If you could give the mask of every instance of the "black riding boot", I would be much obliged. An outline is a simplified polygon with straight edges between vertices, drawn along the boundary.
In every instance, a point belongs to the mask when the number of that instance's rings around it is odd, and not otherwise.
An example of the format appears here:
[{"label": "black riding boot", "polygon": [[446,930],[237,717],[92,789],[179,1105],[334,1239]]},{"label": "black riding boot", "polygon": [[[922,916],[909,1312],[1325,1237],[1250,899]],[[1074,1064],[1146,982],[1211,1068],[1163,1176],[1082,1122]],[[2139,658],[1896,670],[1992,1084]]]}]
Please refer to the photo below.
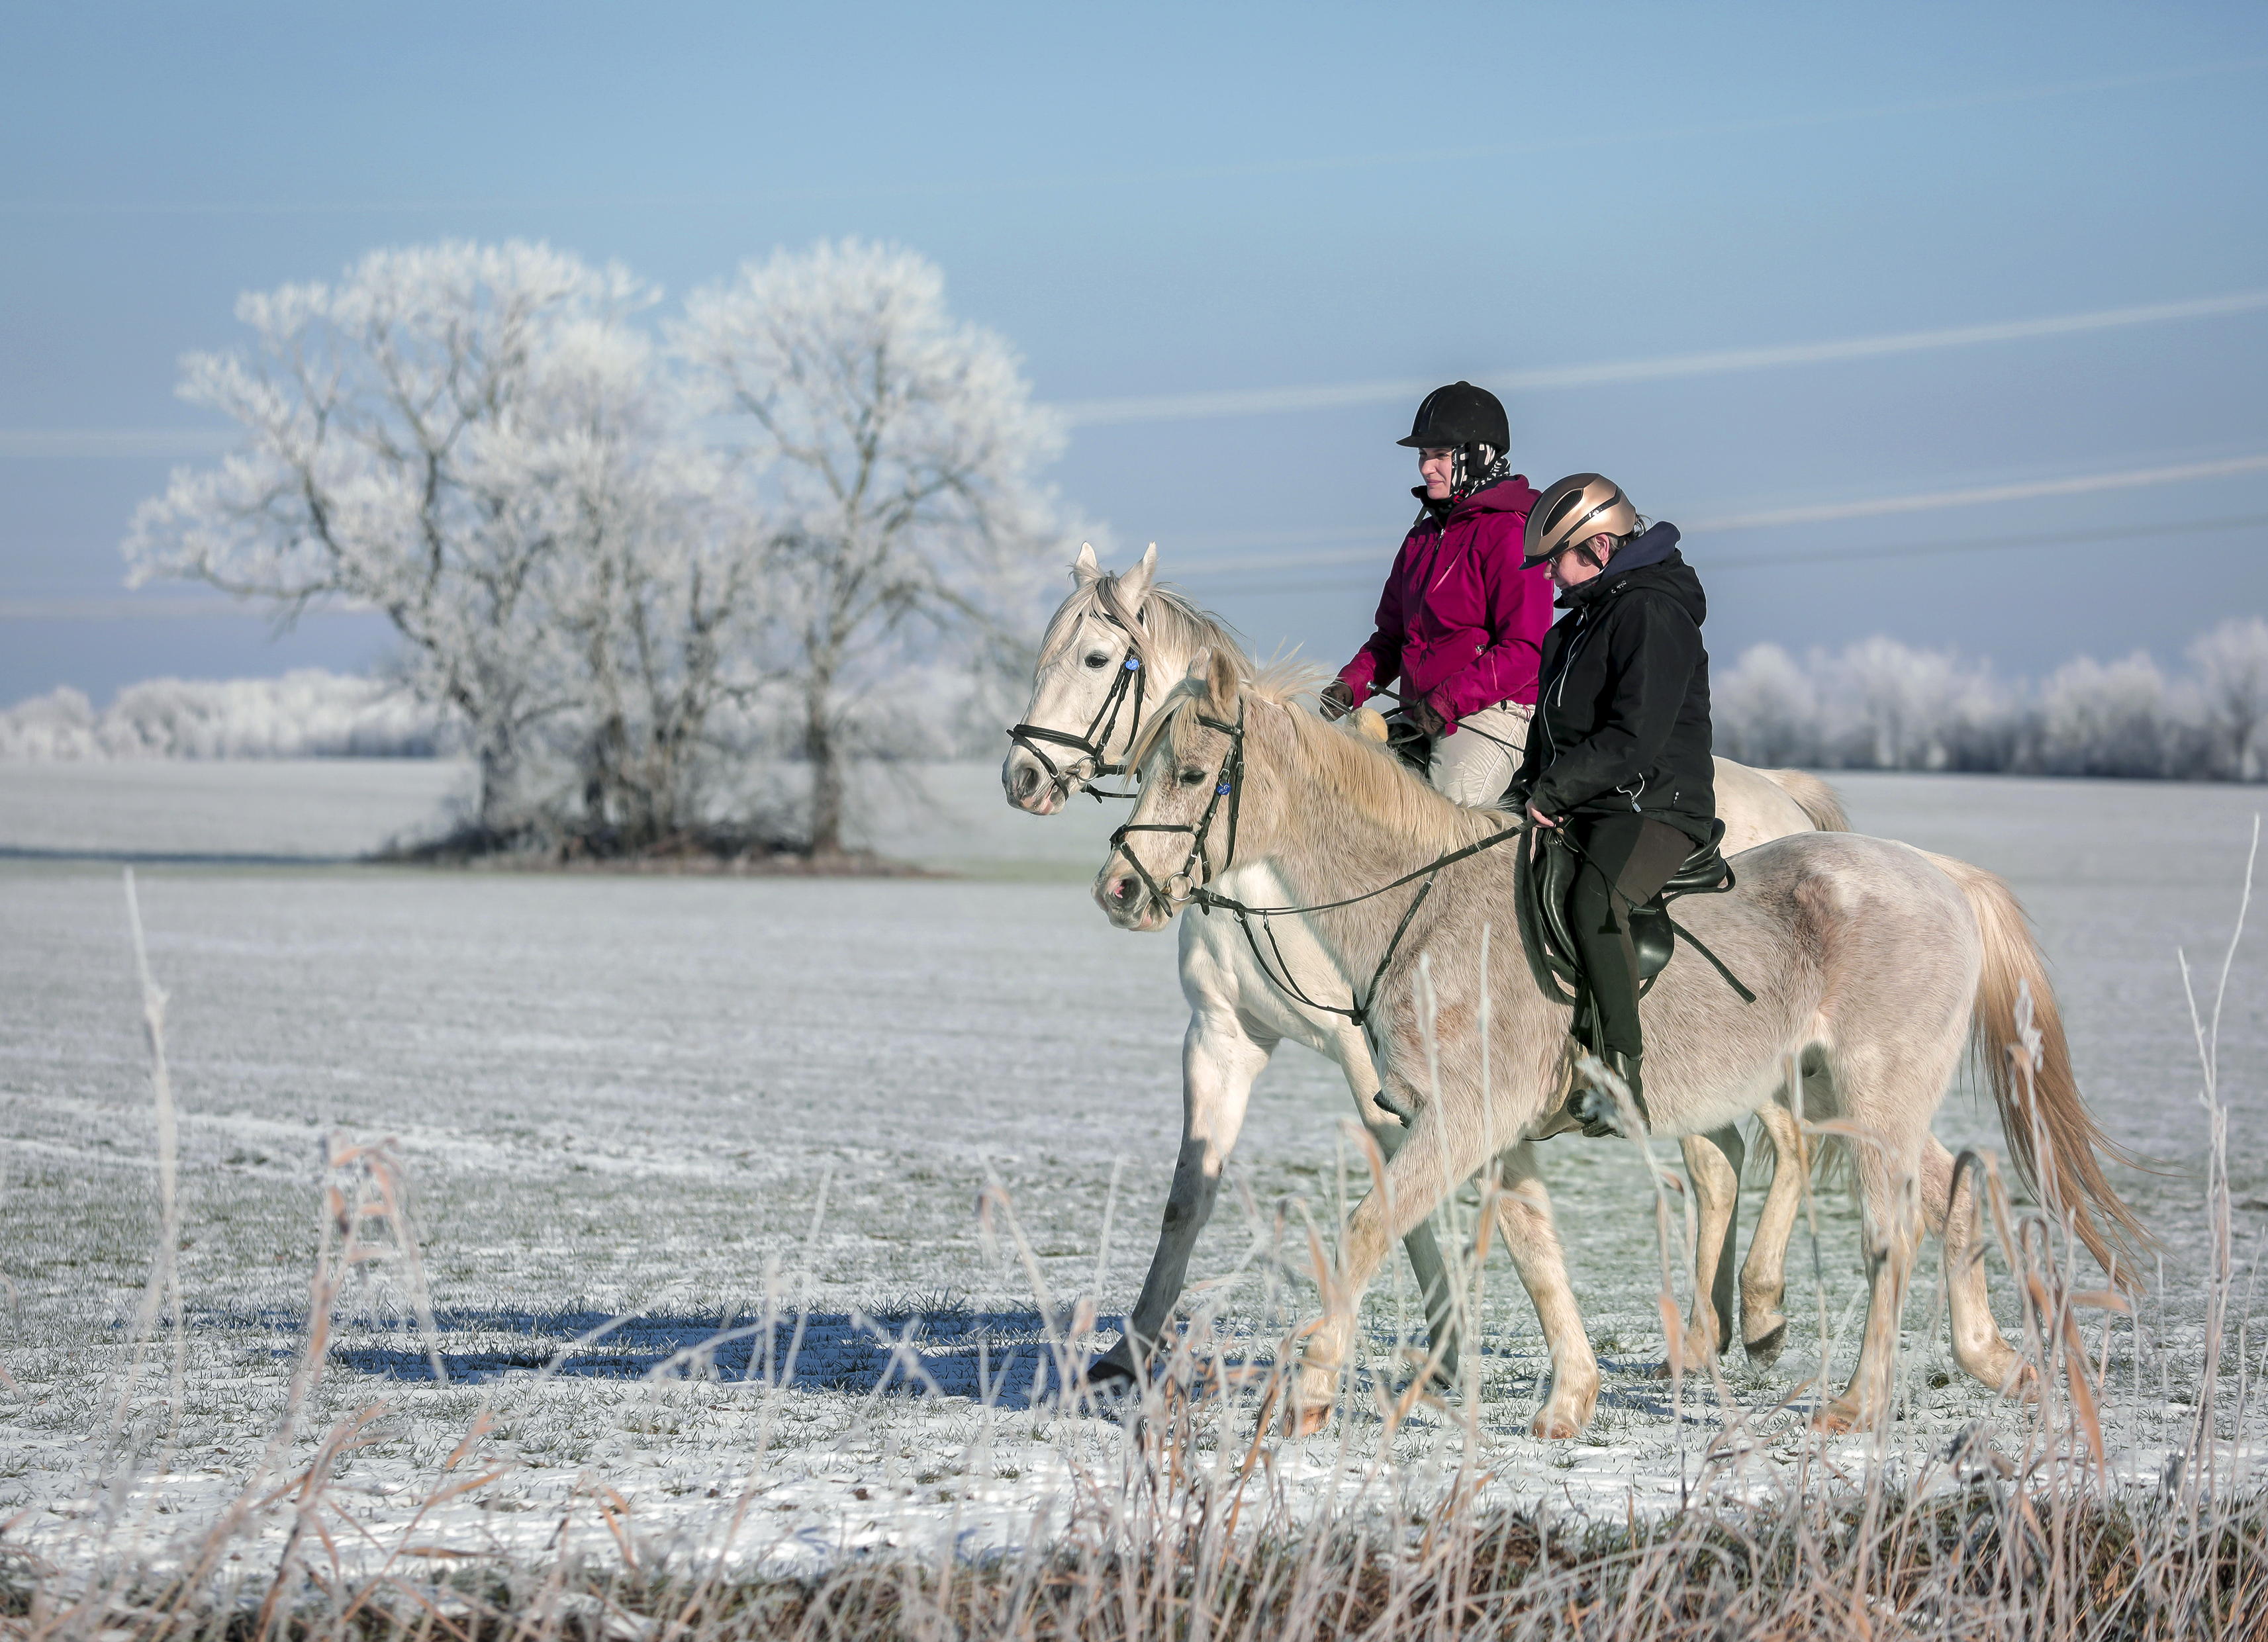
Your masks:
[{"label": "black riding boot", "polygon": [[[1690,839],[1668,824],[1634,814],[1577,823],[1577,838],[1583,858],[1568,899],[1568,922],[1585,973],[1591,1022],[1590,1047],[1627,1085],[1641,1120],[1647,1116],[1642,1086],[1643,1035],[1638,1010],[1638,956],[1629,927],[1629,909],[1652,899],[1692,850]],[[1618,1107],[1602,1090],[1583,1117],[1587,1136],[1618,1131]]]}]

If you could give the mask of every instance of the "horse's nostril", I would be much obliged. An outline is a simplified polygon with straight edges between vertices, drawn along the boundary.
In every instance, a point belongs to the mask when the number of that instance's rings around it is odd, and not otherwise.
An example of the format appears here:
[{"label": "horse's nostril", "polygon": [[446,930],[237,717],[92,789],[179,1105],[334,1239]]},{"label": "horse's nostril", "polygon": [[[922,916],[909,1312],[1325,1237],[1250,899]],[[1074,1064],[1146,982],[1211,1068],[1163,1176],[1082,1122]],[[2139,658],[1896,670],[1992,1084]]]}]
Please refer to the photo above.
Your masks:
[{"label": "horse's nostril", "polygon": [[1034,794],[1039,784],[1039,776],[1036,770],[1027,766],[1019,771],[1016,777],[1016,792],[1019,797],[1028,798]]}]

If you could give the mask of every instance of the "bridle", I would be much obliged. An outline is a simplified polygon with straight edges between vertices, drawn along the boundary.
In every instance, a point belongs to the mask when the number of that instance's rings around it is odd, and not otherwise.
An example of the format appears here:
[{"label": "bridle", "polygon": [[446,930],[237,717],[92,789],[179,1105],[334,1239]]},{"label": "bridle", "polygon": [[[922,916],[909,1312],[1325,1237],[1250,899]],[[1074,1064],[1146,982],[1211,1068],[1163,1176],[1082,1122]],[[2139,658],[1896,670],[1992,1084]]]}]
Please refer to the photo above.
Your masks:
[{"label": "bridle", "polygon": [[[1129,653],[1084,733],[1078,735],[1023,722],[1006,731],[1012,743],[1031,754],[1046,769],[1053,784],[1067,797],[1075,787],[1101,801],[1106,798],[1130,799],[1136,795],[1129,792],[1112,792],[1095,787],[1094,778],[1128,773],[1128,763],[1108,762],[1104,751],[1116,733],[1120,709],[1131,699],[1127,729],[1130,750],[1140,724],[1145,674],[1132,630],[1108,609],[1096,613],[1129,635]],[[1060,766],[1044,750],[1040,742],[1073,750],[1079,756]],[[1084,776],[1077,772],[1082,761],[1088,766]]]},{"label": "bridle", "polygon": [[[1211,893],[1204,887],[1215,873],[1205,850],[1212,827],[1226,799],[1226,845],[1220,870],[1225,872],[1233,865],[1244,767],[1244,703],[1240,700],[1237,719],[1232,724],[1197,712],[1199,725],[1224,733],[1229,740],[1205,807],[1196,823],[1130,822],[1120,825],[1109,837],[1114,852],[1123,856],[1152,896],[1162,905],[1172,908],[1175,900],[1164,887],[1178,880],[1189,885],[1189,895],[1181,898],[1204,904]],[[1190,837],[1189,853],[1181,867],[1160,882],[1124,843],[1128,835],[1138,832],[1185,834]]]}]

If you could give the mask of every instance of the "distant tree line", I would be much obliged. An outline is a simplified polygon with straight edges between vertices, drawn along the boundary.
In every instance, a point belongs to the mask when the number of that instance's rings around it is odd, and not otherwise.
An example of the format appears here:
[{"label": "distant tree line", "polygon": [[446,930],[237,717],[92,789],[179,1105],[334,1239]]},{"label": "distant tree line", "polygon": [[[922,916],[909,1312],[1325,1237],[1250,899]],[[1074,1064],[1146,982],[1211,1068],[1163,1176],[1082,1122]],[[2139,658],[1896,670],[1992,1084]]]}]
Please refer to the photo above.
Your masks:
[{"label": "distant tree line", "polygon": [[1964,662],[1952,652],[1914,648],[1879,636],[1833,653],[1814,649],[1800,661],[1776,644],[1756,646],[1712,679],[1716,750],[1740,762],[1769,767],[2015,772],[2097,777],[2257,781],[2268,772],[2268,621],[2253,616],[2225,622],[2189,645],[2186,672],[2169,674],[2142,652],[2105,665],[2088,657],[2068,662],[2033,687],[1999,680],[1986,664]]},{"label": "distant tree line", "polygon": [[446,750],[451,733],[445,718],[381,681],[301,668],[276,678],[211,681],[158,678],[127,686],[107,709],[97,711],[83,692],[65,687],[0,711],[0,759],[62,761],[150,758],[244,759],[343,756],[425,758]]},{"label": "distant tree line", "polygon": [[[107,708],[97,709],[85,693],[67,686],[0,710],[0,761],[61,762],[142,759],[243,760],[343,757],[413,758],[460,755],[465,750],[462,729],[445,711],[422,703],[395,681],[307,668],[275,677],[207,681],[160,677],[124,687]],[[988,671],[941,661],[910,665],[862,694],[845,714],[845,739],[865,760],[905,761],[975,756],[997,750],[1003,724],[1020,703]],[[739,772],[715,776],[714,796],[724,811],[784,826],[807,797],[807,784],[782,779],[781,765],[802,762],[803,728],[795,702],[777,694],[732,703],[713,715],[706,733],[714,747],[730,750]]]},{"label": "distant tree line", "polygon": [[[1778,644],[1756,645],[1713,679],[1715,743],[1723,755],[1756,765],[2255,781],[2268,778],[2268,621],[2250,616],[2220,624],[2188,647],[2186,671],[2170,675],[2141,652],[2110,664],[2076,659],[2034,686],[1996,678],[1988,665],[1877,637],[1834,652],[1814,649],[1800,662]],[[394,682],[302,669],[276,679],[202,682],[159,678],[126,688],[107,711],[67,688],[0,711],[0,759],[417,756],[464,751],[462,727]],[[869,758],[969,757],[995,752],[1021,685],[953,659],[908,664],[864,688],[841,710],[841,740]],[[779,814],[778,787],[757,785],[806,749],[801,703],[787,694],[758,692],[713,709],[704,723],[704,745],[731,751],[738,773],[711,771],[711,788],[743,814]]]},{"label": "distant tree line", "polygon": [[479,772],[467,848],[555,847],[604,854],[729,845],[749,818],[733,784],[755,738],[776,740],[784,722],[809,772],[796,843],[822,856],[843,847],[850,761],[903,733],[875,711],[878,694],[906,681],[1013,671],[1043,564],[1063,543],[1052,497],[1036,478],[1062,444],[1005,340],[950,316],[938,269],[910,252],[848,242],[751,262],[659,319],[657,292],[616,265],[600,269],[541,245],[454,243],[373,252],[335,283],[295,284],[239,299],[247,346],[185,359],[180,394],[235,420],[242,445],[216,468],[182,470],[137,512],[126,550],[137,578],[197,578],[263,604],[283,622],[319,604],[382,612],[399,639],[389,674],[409,699],[443,716]]}]

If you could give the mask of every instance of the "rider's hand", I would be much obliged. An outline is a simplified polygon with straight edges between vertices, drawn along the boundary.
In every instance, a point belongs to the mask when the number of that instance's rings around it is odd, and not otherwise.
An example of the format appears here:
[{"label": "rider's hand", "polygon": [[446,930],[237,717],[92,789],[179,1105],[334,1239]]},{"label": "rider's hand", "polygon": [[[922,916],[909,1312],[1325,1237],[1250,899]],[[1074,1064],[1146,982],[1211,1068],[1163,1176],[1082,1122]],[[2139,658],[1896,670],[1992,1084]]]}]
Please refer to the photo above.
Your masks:
[{"label": "rider's hand", "polygon": [[1430,737],[1440,737],[1446,728],[1445,721],[1427,703],[1421,701],[1405,701],[1404,714],[1418,729]]},{"label": "rider's hand", "polygon": [[1527,813],[1530,819],[1537,825],[1546,828],[1557,829],[1560,824],[1558,821],[1543,814],[1532,801],[1527,806]]},{"label": "rider's hand", "polygon": [[1320,693],[1319,706],[1322,715],[1328,720],[1338,719],[1352,710],[1355,704],[1352,688],[1343,680],[1334,679]]}]

